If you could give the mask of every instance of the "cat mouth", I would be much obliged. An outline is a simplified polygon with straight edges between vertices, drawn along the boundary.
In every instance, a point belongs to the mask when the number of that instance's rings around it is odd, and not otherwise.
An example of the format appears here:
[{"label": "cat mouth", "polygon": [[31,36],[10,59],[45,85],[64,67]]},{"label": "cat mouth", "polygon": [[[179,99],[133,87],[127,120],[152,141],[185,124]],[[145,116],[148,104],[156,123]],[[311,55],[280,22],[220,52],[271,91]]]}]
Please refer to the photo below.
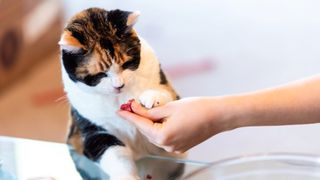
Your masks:
[{"label": "cat mouth", "polygon": [[114,87],[113,92],[116,94],[120,94],[123,90],[124,84],[118,87]]},{"label": "cat mouth", "polygon": [[120,94],[122,92],[121,89],[118,89],[116,88],[112,91],[116,94]]}]

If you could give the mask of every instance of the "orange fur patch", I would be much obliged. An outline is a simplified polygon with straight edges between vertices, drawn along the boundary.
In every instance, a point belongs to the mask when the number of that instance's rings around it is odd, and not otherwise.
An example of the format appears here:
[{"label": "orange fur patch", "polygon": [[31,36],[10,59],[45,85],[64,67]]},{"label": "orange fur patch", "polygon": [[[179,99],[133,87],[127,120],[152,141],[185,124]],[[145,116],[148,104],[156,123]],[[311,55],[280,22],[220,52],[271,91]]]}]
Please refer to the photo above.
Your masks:
[{"label": "orange fur patch", "polygon": [[69,31],[64,31],[62,35],[61,39],[59,43],[61,43],[61,45],[67,45],[76,47],[80,48],[84,48],[84,46],[74,37],[73,37],[71,32]]}]

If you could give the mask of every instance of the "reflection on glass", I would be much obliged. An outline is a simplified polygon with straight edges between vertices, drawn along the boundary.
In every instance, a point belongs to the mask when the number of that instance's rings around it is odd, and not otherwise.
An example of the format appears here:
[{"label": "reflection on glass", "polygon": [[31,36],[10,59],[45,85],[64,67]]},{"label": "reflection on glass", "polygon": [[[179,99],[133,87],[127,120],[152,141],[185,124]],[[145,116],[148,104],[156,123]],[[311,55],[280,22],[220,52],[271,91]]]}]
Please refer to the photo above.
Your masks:
[{"label": "reflection on glass", "polygon": [[[286,180],[290,179],[316,180],[320,179],[320,156],[313,156],[309,155],[281,153],[282,154],[264,154],[252,156],[242,156],[230,159],[212,163],[206,163],[194,161],[174,159],[166,157],[149,156],[142,159],[137,162],[139,168],[143,164],[153,163],[162,164],[172,164],[183,167],[183,173],[180,179],[193,180]],[[109,180],[108,176],[101,170],[98,165],[85,157],[76,153],[72,148],[64,144],[52,143],[47,142],[13,138],[6,138],[0,137],[0,179],[10,180],[21,179],[43,178],[54,179],[67,179],[78,180],[82,179],[89,180]],[[140,171],[141,180],[149,179],[153,176]]]},{"label": "reflection on glass", "polygon": [[251,156],[247,156],[239,157],[214,163],[206,167],[202,168],[190,173],[182,178],[184,179],[193,180],[205,179],[224,180],[270,180],[268,179],[277,180],[290,180],[294,179],[305,180],[320,180],[320,157],[318,156],[305,155],[301,154],[274,153],[272,154],[264,154]]}]

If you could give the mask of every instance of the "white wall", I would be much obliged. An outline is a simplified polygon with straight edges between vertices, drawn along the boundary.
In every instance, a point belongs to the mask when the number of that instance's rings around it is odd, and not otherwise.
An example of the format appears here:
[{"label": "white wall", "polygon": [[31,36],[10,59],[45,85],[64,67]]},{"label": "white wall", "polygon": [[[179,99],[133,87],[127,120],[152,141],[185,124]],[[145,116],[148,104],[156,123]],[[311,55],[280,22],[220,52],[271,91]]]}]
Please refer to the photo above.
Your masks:
[{"label": "white wall", "polygon": [[[190,96],[206,96],[245,92],[278,85],[318,73],[320,68],[320,1],[306,0],[270,0],[266,1],[260,0],[222,0],[218,1],[206,0],[173,1],[163,0],[126,1],[122,0],[104,1],[87,1],[83,0],[76,3],[70,1],[66,3],[67,17],[83,8],[97,6],[109,9],[119,8],[127,10],[140,10],[142,14],[136,27],[138,31],[154,48],[164,66],[169,67],[187,63],[196,63],[205,57],[211,59],[216,67],[211,71],[177,78],[171,77],[176,88],[183,97]],[[191,159],[207,161],[219,160],[227,157],[264,152],[287,152],[320,153],[320,143],[318,139],[320,131],[320,125],[307,125],[305,126],[246,128],[220,134],[191,150],[190,155]]]}]

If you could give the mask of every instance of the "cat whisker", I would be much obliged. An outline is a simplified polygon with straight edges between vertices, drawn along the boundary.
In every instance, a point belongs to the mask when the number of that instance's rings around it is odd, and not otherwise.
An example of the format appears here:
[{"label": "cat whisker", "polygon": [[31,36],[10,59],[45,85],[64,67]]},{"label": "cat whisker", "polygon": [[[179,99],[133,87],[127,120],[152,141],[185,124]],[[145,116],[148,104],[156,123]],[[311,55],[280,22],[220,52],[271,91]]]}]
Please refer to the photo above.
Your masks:
[{"label": "cat whisker", "polygon": [[54,101],[55,103],[59,103],[61,105],[68,105],[68,99],[66,95],[64,95]]},{"label": "cat whisker", "polygon": [[67,100],[67,96],[65,95],[64,95],[60,97],[55,100],[54,102],[59,102],[65,100]]},{"label": "cat whisker", "polygon": [[68,109],[70,106],[67,100],[65,100],[58,102],[56,105],[57,107],[65,109]]}]

